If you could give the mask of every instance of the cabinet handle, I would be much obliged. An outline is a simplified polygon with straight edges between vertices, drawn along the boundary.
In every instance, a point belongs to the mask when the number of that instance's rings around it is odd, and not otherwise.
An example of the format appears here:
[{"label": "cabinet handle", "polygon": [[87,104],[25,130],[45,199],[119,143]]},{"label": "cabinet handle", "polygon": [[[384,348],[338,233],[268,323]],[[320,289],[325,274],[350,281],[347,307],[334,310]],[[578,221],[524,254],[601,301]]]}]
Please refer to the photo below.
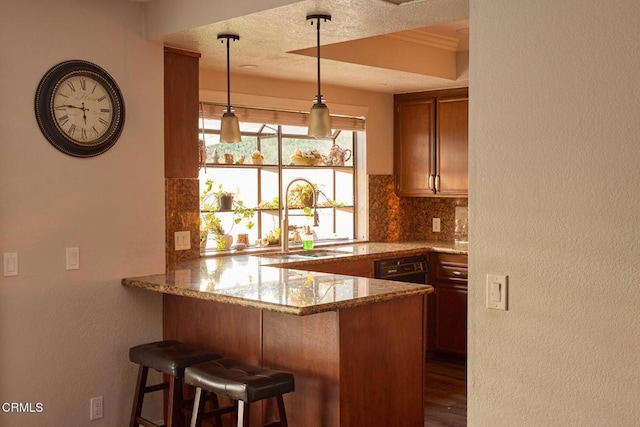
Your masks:
[{"label": "cabinet handle", "polygon": [[457,271],[453,270],[452,273],[453,275],[458,276],[462,275],[463,274],[459,271]]},{"label": "cabinet handle", "polygon": [[440,179],[439,175],[436,175],[435,178],[435,191],[438,192],[440,191]]},{"label": "cabinet handle", "polygon": [[433,190],[433,181],[434,177],[431,173],[428,178],[428,188],[429,190]]}]

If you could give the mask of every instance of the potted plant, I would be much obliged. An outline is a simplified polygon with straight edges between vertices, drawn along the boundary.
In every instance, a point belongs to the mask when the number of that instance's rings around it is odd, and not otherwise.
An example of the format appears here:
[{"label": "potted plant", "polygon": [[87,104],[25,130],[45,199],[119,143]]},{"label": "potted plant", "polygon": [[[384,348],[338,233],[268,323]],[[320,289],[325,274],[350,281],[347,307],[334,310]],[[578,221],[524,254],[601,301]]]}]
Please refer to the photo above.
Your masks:
[{"label": "potted plant", "polygon": [[289,193],[287,196],[287,203],[288,207],[296,208],[307,207],[312,207],[314,199],[313,192],[314,190],[316,193],[316,198],[319,191],[317,184],[313,184],[313,189],[309,184],[305,183],[297,183],[289,189]]},{"label": "potted plant", "polygon": [[290,208],[300,208],[307,216],[311,217],[311,209],[313,206],[313,190],[316,194],[316,207],[340,207],[344,205],[344,203],[340,203],[330,198],[320,189],[318,185],[314,183],[312,189],[310,185],[306,183],[297,183],[290,188],[287,198],[287,206]]},{"label": "potted plant", "polygon": [[[224,191],[221,184],[215,190],[213,180],[206,180],[205,187],[200,196],[201,224],[201,247],[205,246],[210,233],[215,236],[216,244],[216,250],[221,251],[230,249],[233,237],[229,234],[234,225],[238,224],[244,221],[247,228],[250,229],[254,226],[253,218],[255,213],[254,209],[246,207],[243,201],[239,199],[232,193]],[[232,211],[232,221],[229,230],[225,230],[220,217],[215,213],[222,211]]]}]

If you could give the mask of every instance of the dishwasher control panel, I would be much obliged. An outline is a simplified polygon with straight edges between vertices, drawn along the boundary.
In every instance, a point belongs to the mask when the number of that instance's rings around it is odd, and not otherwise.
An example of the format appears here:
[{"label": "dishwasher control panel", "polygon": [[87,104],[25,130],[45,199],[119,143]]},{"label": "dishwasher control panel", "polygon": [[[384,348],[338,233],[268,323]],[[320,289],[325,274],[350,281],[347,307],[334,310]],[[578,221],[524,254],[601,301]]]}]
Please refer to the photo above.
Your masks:
[{"label": "dishwasher control panel", "polygon": [[410,256],[385,259],[375,261],[375,277],[382,279],[400,279],[404,276],[422,275],[427,273],[427,263],[425,255],[416,255],[414,256]]}]

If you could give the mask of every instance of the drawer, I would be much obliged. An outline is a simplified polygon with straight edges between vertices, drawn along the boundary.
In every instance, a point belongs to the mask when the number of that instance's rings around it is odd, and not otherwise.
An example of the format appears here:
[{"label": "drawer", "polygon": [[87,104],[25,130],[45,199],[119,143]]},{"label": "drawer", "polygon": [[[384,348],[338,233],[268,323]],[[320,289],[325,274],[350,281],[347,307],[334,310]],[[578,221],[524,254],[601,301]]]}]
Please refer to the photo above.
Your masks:
[{"label": "drawer", "polygon": [[466,255],[448,254],[435,253],[430,255],[431,272],[433,278],[438,281],[458,283],[465,283],[466,285],[468,274],[468,258]]}]

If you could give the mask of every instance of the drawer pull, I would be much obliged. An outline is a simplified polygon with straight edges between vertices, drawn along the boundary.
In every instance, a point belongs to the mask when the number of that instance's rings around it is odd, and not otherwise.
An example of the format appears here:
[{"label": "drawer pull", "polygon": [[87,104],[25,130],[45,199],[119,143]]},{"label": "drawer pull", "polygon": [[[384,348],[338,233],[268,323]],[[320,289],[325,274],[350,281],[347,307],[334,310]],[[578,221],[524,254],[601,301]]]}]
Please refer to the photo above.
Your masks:
[{"label": "drawer pull", "polygon": [[454,271],[456,270],[452,271],[452,274],[456,276],[460,276],[463,274],[459,271]]}]

